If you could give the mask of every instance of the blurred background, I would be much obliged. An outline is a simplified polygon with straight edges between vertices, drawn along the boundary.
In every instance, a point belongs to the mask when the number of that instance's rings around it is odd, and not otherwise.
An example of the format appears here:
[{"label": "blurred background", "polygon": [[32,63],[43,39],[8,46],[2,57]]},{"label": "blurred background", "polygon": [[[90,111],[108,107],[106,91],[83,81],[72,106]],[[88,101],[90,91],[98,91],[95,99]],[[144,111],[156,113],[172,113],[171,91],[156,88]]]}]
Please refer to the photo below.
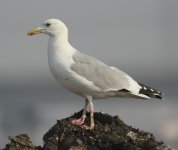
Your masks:
[{"label": "blurred background", "polygon": [[112,0],[108,1],[104,0],[90,1],[77,0],[73,1],[65,0],[39,1],[33,0],[29,1],[19,0],[1,0],[0,3],[0,147],[3,148],[8,141],[8,136],[23,133],[29,134],[33,142],[37,145],[42,145],[42,136],[51,126],[55,124],[57,119],[61,119],[66,117],[83,108],[84,102],[83,98],[73,94],[62,88],[55,80],[48,69],[47,48],[48,37],[44,35],[39,35],[32,37],[27,36],[28,30],[41,24],[48,18],[57,18],[63,20],[69,29],[69,39],[71,44],[79,50],[89,55],[95,56],[108,64],[117,67],[131,75],[135,80],[144,83],[165,93],[165,101],[154,99],[147,101],[117,98],[104,100],[95,101],[95,111],[100,111],[114,115],[118,115],[126,123],[142,130],[152,132],[158,140],[162,140],[175,148],[178,148],[178,102],[177,98],[178,68],[178,1],[174,0],[133,0]]}]

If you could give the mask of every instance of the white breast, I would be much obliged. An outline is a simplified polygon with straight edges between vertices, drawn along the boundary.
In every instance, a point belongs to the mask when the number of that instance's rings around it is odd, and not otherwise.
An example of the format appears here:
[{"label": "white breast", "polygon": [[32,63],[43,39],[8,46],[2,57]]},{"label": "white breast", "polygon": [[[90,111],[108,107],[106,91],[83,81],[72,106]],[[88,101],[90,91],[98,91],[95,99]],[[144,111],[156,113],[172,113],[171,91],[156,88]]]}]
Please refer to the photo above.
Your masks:
[{"label": "white breast", "polygon": [[51,72],[53,75],[57,80],[58,81],[62,83],[66,81],[71,76],[70,73],[70,67],[73,62],[72,57],[71,58],[72,53],[75,53],[71,51],[73,50],[70,51],[72,52],[67,52],[69,51],[68,48],[63,47],[59,46],[55,46],[53,41],[53,44],[49,43],[48,50],[48,61]]},{"label": "white breast", "polygon": [[71,70],[70,67],[74,63],[72,56],[76,51],[72,46],[68,45],[68,47],[60,45],[59,47],[54,44],[49,43],[48,50],[48,61],[51,72],[58,82],[64,86],[64,87],[73,92],[79,95],[83,96],[90,95],[94,92],[98,90],[97,87],[94,86],[93,83],[80,76]]}]

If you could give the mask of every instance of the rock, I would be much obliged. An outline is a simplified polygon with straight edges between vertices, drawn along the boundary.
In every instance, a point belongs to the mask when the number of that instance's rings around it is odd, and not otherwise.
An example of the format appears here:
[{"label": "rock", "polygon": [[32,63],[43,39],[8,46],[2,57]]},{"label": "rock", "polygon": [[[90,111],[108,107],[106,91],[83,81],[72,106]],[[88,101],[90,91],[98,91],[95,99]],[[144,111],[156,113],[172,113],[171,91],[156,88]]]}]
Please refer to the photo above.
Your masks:
[{"label": "rock", "polygon": [[137,134],[131,131],[125,135],[131,138],[131,140],[133,140],[133,141],[137,139]]},{"label": "rock", "polygon": [[[55,136],[58,136],[58,141],[56,145],[58,145],[58,149],[67,150],[77,149],[86,150],[90,149],[93,150],[138,150],[136,149],[145,150],[160,150],[160,148],[163,150],[172,150],[172,148],[167,146],[162,142],[160,142],[156,141],[154,136],[150,133],[145,132],[138,129],[135,129],[128,125],[124,124],[122,120],[120,120],[118,116],[114,116],[114,117],[107,114],[100,113],[96,113],[94,114],[95,120],[95,128],[92,130],[87,130],[74,125],[70,124],[69,119],[72,118],[79,118],[82,114],[82,109],[81,111],[68,118],[60,120],[58,120],[56,124],[45,134],[43,138],[45,145],[43,148],[52,150],[51,146],[47,146],[51,138],[55,138]],[[89,125],[90,121],[89,119],[86,119],[86,124]],[[87,114],[87,118],[90,118],[88,112]]]},{"label": "rock", "polygon": [[[17,135],[19,136],[9,138],[11,142],[10,144],[7,144],[5,150],[20,150],[174,150],[171,147],[166,145],[162,142],[156,141],[154,136],[150,133],[138,130],[127,125],[120,120],[118,116],[111,116],[107,114],[99,113],[94,113],[95,123],[95,128],[92,130],[87,130],[74,125],[70,124],[70,118],[79,118],[82,114],[82,109],[81,111],[66,119],[58,120],[56,124],[43,136],[44,146],[42,147],[38,147],[34,146],[26,134]],[[90,123],[89,117],[89,113],[87,113],[86,124],[89,125]]]},{"label": "rock", "polygon": [[7,144],[5,149],[3,150],[35,150],[38,148],[34,146],[31,141],[27,134],[20,134],[16,136],[9,136],[9,139],[11,143]]}]

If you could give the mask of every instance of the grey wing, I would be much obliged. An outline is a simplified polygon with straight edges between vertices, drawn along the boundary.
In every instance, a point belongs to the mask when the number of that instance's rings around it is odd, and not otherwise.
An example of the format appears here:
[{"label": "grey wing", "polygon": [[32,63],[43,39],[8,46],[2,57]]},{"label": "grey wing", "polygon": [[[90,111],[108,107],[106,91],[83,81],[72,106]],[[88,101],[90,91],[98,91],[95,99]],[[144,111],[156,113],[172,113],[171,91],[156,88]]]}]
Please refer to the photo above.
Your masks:
[{"label": "grey wing", "polygon": [[97,59],[86,55],[78,52],[72,56],[75,62],[71,67],[72,70],[81,76],[85,77],[88,80],[92,82],[93,82],[93,84],[101,89],[101,90],[106,91],[117,91],[123,89],[129,90],[130,84],[130,80],[131,78],[125,73],[113,67],[111,67],[98,60]]}]

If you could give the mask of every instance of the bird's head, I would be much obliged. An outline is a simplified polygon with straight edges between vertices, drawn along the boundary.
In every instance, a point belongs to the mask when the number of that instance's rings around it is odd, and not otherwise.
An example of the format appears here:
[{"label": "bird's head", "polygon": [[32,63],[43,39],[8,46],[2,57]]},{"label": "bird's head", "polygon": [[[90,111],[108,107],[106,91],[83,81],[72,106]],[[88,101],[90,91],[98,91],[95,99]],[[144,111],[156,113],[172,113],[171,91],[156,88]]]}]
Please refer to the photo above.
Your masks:
[{"label": "bird's head", "polygon": [[57,19],[49,19],[45,21],[41,26],[30,30],[28,33],[29,36],[35,35],[41,33],[48,34],[46,35],[53,36],[60,36],[62,34],[67,34],[68,30],[65,24],[61,21]]}]

